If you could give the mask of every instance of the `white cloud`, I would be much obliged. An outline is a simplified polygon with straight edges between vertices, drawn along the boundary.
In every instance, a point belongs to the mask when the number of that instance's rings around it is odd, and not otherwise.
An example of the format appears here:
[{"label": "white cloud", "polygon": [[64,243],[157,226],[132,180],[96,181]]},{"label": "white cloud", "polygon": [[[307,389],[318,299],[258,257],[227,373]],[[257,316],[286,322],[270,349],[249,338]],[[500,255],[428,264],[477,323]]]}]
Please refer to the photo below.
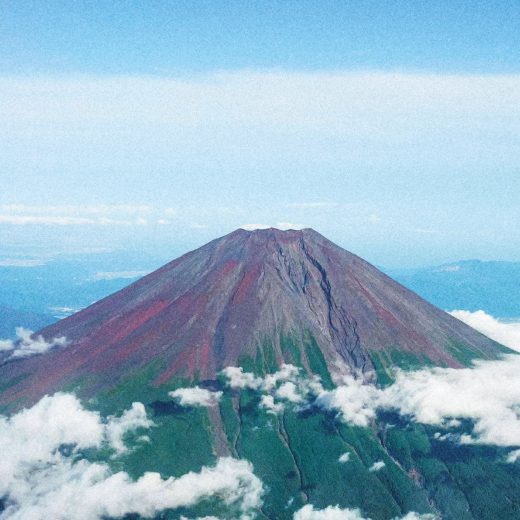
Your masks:
[{"label": "white cloud", "polygon": [[236,389],[258,389],[262,386],[263,382],[262,378],[256,377],[253,373],[244,372],[243,367],[236,367],[231,366],[224,368],[221,372],[222,375],[227,378],[227,383],[229,387]]},{"label": "white cloud", "polygon": [[103,271],[95,273],[93,277],[94,280],[106,280],[129,279],[133,279],[138,278],[144,276],[150,272],[148,271]]},{"label": "white cloud", "polygon": [[106,431],[106,438],[111,446],[115,451],[117,455],[125,452],[127,448],[124,442],[125,435],[140,428],[149,428],[153,426],[153,422],[148,418],[143,403],[135,402],[129,410],[127,410],[119,417],[110,416],[105,427]]},{"label": "white cloud", "polygon": [[22,205],[0,205],[0,224],[23,225],[73,226],[92,225],[118,225],[147,224],[145,216],[153,212],[152,206],[140,205],[135,206],[127,205],[98,205],[94,206],[82,205],[62,205],[56,206],[50,205],[44,206]]},{"label": "white cloud", "polygon": [[96,412],[85,410],[75,396],[67,394],[57,394],[51,397],[47,396],[34,406],[11,417],[0,416],[0,494],[6,508],[0,513],[0,520],[42,520],[50,518],[54,520],[100,520],[107,517],[118,518],[134,512],[145,518],[151,518],[164,509],[188,508],[205,499],[215,497],[234,510],[243,518],[248,518],[250,512],[260,506],[263,489],[262,483],[253,473],[249,462],[229,458],[220,458],[214,467],[203,467],[198,473],[190,472],[180,477],[163,479],[158,473],[146,473],[135,481],[124,471],[113,473],[107,464],[90,462],[82,457],[81,450],[108,446],[117,454],[127,450],[122,441],[124,436],[141,428],[148,428],[152,423],[147,419],[142,403],[136,403],[120,417],[110,417],[105,420]]},{"label": "white cloud", "polygon": [[[434,130],[440,127],[451,133],[460,130],[460,119],[468,126],[478,128],[479,117],[487,116],[493,120],[509,115],[513,116],[519,103],[520,79],[518,75],[448,75],[378,72],[326,72],[236,71],[207,74],[203,76],[170,78],[135,77],[81,77],[55,78],[51,77],[1,78],[0,84],[2,120],[27,124],[34,120],[71,125],[76,122],[112,122],[129,125],[168,124],[175,128],[200,128],[204,123],[223,128],[231,126],[252,128],[256,126],[279,133],[314,130],[318,133],[368,136],[381,135],[392,116],[396,135],[400,136],[405,132]],[[431,119],[427,128],[419,126],[429,115]],[[505,121],[515,128],[515,117]]]},{"label": "white cloud", "polygon": [[[318,378],[310,379],[297,368],[291,365],[283,365],[279,371],[264,378],[257,377],[237,367],[227,367],[222,373],[228,380],[228,386],[242,389],[247,388],[261,392],[260,407],[275,413],[283,411],[282,405],[291,403],[301,407],[312,404],[322,409],[336,411],[340,420],[366,428],[376,419],[378,410],[393,410],[417,422],[436,426],[449,433],[445,435],[439,434],[438,438],[468,444],[489,444],[508,447],[520,446],[520,356],[510,355],[498,360],[476,361],[472,367],[460,369],[444,368],[428,368],[411,372],[396,370],[394,384],[382,389],[351,376],[345,376],[340,384],[332,390],[324,390]],[[469,420],[472,425],[471,431],[462,433],[453,430],[461,426],[461,420]]]},{"label": "white cloud", "polygon": [[315,509],[313,505],[307,504],[293,514],[293,520],[369,520],[364,517],[359,509],[343,509],[338,506],[329,506],[321,510]]},{"label": "white cloud", "polygon": [[450,314],[494,340],[516,351],[520,351],[520,322],[504,322],[498,320],[484,311],[480,310],[474,312],[463,310],[453,310]]},{"label": "white cloud", "polygon": [[276,398],[283,400],[287,400],[293,403],[302,403],[304,399],[300,394],[296,385],[291,381],[287,381],[280,386],[276,391]]},{"label": "white cloud", "polygon": [[520,370],[520,356],[511,355],[499,360],[475,362],[473,367],[460,369],[442,368],[425,369],[412,372],[397,371],[393,385],[381,389],[352,378],[346,378],[343,384],[332,390],[322,392],[315,401],[316,405],[329,410],[336,410],[341,420],[365,427],[375,418],[377,409],[394,410],[418,422],[450,429],[458,426],[458,419],[468,419],[474,423],[471,434],[458,435],[454,434],[444,438],[466,443],[477,443],[510,446],[520,445]]},{"label": "white cloud", "polygon": [[385,465],[384,461],[375,461],[369,469],[370,472],[377,472],[381,470],[381,469],[385,467]]},{"label": "white cloud", "polygon": [[147,205],[43,205],[7,204],[5,205],[0,205],[0,212],[5,212],[14,215],[24,215],[28,214],[42,216],[67,216],[76,217],[79,215],[90,215],[95,217],[134,216],[146,215],[152,213],[154,208]]},{"label": "white cloud", "polygon": [[[350,376],[345,376],[340,384],[332,390],[324,390],[318,378],[310,379],[297,368],[291,365],[283,365],[279,371],[264,378],[257,377],[238,367],[227,367],[222,373],[228,380],[228,386],[242,389],[247,388],[261,392],[260,407],[275,413],[283,411],[283,405],[289,403],[301,406],[312,404],[323,409],[336,411],[341,420],[363,427],[369,426],[376,418],[378,410],[394,410],[415,421],[436,426],[451,433],[438,438],[467,444],[478,443],[505,446],[520,446],[520,356],[512,355],[499,360],[475,362],[473,367],[460,369],[442,368],[428,368],[412,372],[395,371],[395,383],[383,389]],[[463,434],[449,431],[461,427],[461,418],[473,422],[472,431]]]},{"label": "white cloud", "polygon": [[226,367],[221,373],[227,380],[227,385],[233,388],[259,390],[262,394],[259,406],[271,413],[281,413],[284,409],[283,401],[298,405],[304,405],[312,396],[317,395],[323,391],[319,376],[314,376],[310,378],[301,373],[301,369],[291,364],[283,364],[279,370],[262,378],[243,371],[242,367]]},{"label": "white cloud", "polygon": [[278,371],[274,373],[268,374],[264,377],[262,385],[265,391],[269,391],[276,387],[277,384],[281,382],[288,382],[295,381],[299,378],[300,374],[300,369],[292,364],[283,364]]},{"label": "white cloud", "polygon": [[[315,509],[313,505],[307,504],[294,513],[293,520],[371,520],[364,516],[359,509],[340,508],[339,506],[329,506],[321,510]],[[411,512],[402,517],[393,519],[394,520],[434,520],[436,519],[435,515],[427,514],[420,514],[413,512]]]},{"label": "white cloud", "polygon": [[368,426],[375,417],[380,390],[373,385],[364,382],[360,379],[355,379],[351,376],[346,376],[343,381],[343,384],[333,390],[321,392],[316,399],[316,405],[322,408],[330,410],[336,410],[344,421],[360,426],[364,427]]},{"label": "white cloud", "polygon": [[284,411],[284,405],[281,403],[275,403],[273,395],[262,395],[261,399],[259,404],[260,408],[266,409],[270,413],[278,414]]},{"label": "white cloud", "polygon": [[55,347],[61,347],[66,345],[67,341],[65,337],[56,337],[47,342],[41,335],[35,336],[33,332],[22,327],[17,327],[16,330],[17,340],[4,340],[0,341],[0,352],[12,352],[8,359],[12,359],[30,357],[30,356],[42,354]]},{"label": "white cloud", "polygon": [[509,453],[507,456],[506,461],[508,463],[515,463],[519,458],[520,460],[520,449],[518,449],[510,452]]},{"label": "white cloud", "polygon": [[183,406],[195,406],[208,407],[217,405],[222,396],[222,391],[214,392],[196,386],[191,388],[180,388],[170,392],[168,395],[178,401]]},{"label": "white cloud", "polygon": [[350,452],[345,452],[338,458],[338,462],[343,463],[345,463],[349,461],[350,459]]},{"label": "white cloud", "polygon": [[400,518],[394,519],[397,520],[438,520],[440,519],[436,516],[432,514],[419,514],[415,512],[410,512],[405,515],[399,519]]}]

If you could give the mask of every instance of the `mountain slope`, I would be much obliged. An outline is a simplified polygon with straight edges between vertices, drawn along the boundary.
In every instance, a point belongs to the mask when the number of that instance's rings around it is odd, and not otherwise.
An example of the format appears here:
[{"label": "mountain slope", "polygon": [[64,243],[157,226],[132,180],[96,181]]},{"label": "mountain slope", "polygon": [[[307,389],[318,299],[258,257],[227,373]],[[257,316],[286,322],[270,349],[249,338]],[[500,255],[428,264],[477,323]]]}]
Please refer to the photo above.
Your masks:
[{"label": "mountain slope", "polygon": [[[417,366],[427,364],[457,367],[474,358],[493,358],[502,350],[500,346],[412,293],[358,257],[335,245],[313,230],[285,231],[270,229],[250,232],[238,230],[185,255],[109,297],[43,330],[44,337],[65,336],[69,343],[67,348],[52,351],[43,357],[8,363],[0,368],[0,375],[9,388],[1,400],[30,400],[85,379],[96,389],[114,384],[124,375],[154,365],[156,369],[152,383],[158,386],[176,377],[213,379],[222,368],[238,364],[243,357],[256,357],[258,349],[271,356],[276,366],[301,355],[305,369],[313,371],[304,344],[304,338],[316,345],[332,375],[360,370],[370,378],[375,368],[384,376],[385,368],[397,364]],[[290,355],[283,348],[284,338],[295,337],[297,351]],[[267,341],[270,350],[263,349]]]},{"label": "mountain slope", "polygon": [[[450,440],[473,432],[470,420],[425,425],[389,409],[365,416],[364,421],[341,420],[335,408],[323,408],[311,394],[315,390],[321,397],[342,388],[348,393],[348,411],[357,399],[372,395],[374,385],[339,387],[336,377],[351,372],[383,387],[391,382],[394,367],[417,368],[436,365],[460,368],[476,358],[494,359],[507,350],[416,296],[358,257],[338,247],[314,231],[238,230],[174,261],[128,287],[41,332],[51,345],[54,337],[66,336],[69,344],[26,359],[13,359],[8,351],[0,362],[0,410],[16,410],[56,391],[75,391],[89,408],[100,411],[107,421],[140,401],[154,424],[124,452],[101,459],[115,471],[125,470],[134,481],[148,471],[175,477],[213,465],[222,455],[250,461],[266,489],[261,506],[246,518],[289,520],[306,505],[319,509],[337,506],[362,511],[351,518],[386,520],[433,517],[406,515],[411,512],[448,520],[510,520],[520,516],[520,465],[506,463],[510,447],[459,443]],[[171,509],[154,516],[158,520],[203,517],[236,518],[210,503],[189,509]],[[232,365],[246,372],[251,385],[231,385],[219,371]],[[285,363],[292,363],[293,379],[281,379],[268,393],[260,387]],[[172,390],[190,397],[212,390],[212,405],[175,399]],[[312,397],[303,401],[293,392],[301,386]],[[70,452],[98,462],[100,454]],[[319,375],[322,387],[316,391],[314,375]],[[0,495],[0,517],[7,503]]]}]

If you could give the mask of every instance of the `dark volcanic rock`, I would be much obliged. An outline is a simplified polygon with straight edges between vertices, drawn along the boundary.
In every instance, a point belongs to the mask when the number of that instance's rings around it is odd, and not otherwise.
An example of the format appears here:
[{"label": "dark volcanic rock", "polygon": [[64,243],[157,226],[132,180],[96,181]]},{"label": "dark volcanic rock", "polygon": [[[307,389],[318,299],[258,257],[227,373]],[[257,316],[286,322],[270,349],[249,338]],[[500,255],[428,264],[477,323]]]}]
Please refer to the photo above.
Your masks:
[{"label": "dark volcanic rock", "polygon": [[501,349],[498,345],[403,287],[360,258],[337,246],[311,229],[283,231],[269,229],[253,231],[238,230],[177,259],[126,288],[43,330],[45,338],[66,335],[70,346],[28,359],[4,363],[0,368],[0,379],[6,389],[0,399],[4,403],[16,400],[29,401],[79,380],[95,379],[98,385],[109,386],[124,374],[137,371],[153,363],[159,367],[153,383],[162,384],[177,375],[212,380],[223,367],[237,364],[242,356],[255,356],[257,349],[267,340],[272,342],[278,363],[284,361],[279,339],[289,334],[296,338],[313,335],[332,373],[339,373],[354,369],[369,373],[373,370],[374,355],[397,351],[443,366],[461,366],[460,357],[452,354],[454,345],[461,345],[474,357],[495,357]]}]

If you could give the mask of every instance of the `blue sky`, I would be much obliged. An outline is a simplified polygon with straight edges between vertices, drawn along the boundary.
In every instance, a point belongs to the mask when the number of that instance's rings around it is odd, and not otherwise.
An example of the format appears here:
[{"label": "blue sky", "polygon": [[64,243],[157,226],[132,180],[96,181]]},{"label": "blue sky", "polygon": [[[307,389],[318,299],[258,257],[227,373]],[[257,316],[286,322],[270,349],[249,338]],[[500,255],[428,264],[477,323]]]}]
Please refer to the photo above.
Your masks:
[{"label": "blue sky", "polygon": [[0,240],[6,257],[111,248],[146,248],[171,257],[240,226],[314,227],[338,243],[376,263],[389,266],[427,264],[472,257],[520,260],[520,189],[520,4],[516,2],[302,2],[4,2],[0,2],[0,178]]}]

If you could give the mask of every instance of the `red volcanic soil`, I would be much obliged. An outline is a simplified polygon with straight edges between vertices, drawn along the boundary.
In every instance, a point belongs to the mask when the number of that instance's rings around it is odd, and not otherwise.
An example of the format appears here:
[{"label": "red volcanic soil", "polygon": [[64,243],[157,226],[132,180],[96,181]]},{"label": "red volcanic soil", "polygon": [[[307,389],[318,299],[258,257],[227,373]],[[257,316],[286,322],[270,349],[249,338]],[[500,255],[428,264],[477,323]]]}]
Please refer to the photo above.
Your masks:
[{"label": "red volcanic soil", "polygon": [[266,337],[273,342],[278,362],[284,362],[279,337],[289,332],[295,336],[312,333],[331,371],[336,373],[354,369],[368,373],[374,369],[370,355],[375,351],[404,351],[443,366],[461,366],[450,350],[452,343],[462,344],[477,357],[495,357],[500,349],[494,342],[423,300],[360,258],[339,247],[311,229],[283,231],[274,229],[247,231],[239,229],[177,259],[126,288],[43,330],[44,337],[66,336],[69,342],[66,347],[24,360],[2,362],[0,380],[6,389],[0,397],[0,402],[32,400],[79,380],[96,379],[97,385],[109,387],[126,374],[141,370],[152,363],[159,367],[154,384],[166,382],[174,376],[212,378],[225,366],[236,365],[241,356],[253,354]]}]

